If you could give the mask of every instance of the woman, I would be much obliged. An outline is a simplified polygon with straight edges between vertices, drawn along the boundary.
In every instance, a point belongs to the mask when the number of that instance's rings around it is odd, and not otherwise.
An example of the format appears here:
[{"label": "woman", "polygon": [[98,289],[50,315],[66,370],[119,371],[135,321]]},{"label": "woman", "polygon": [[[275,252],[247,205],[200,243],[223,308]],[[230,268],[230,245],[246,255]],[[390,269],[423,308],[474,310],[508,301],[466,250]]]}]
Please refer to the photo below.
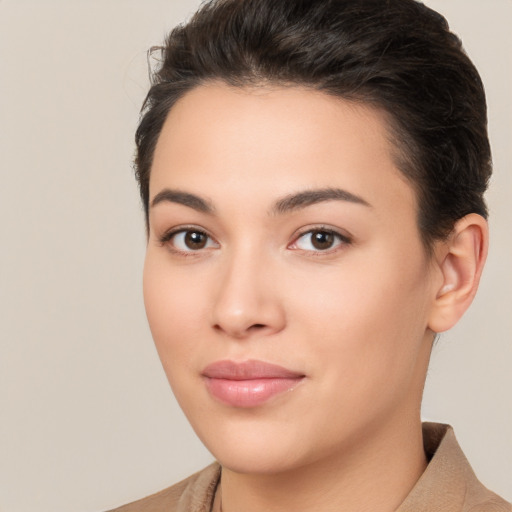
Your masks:
[{"label": "woman", "polygon": [[236,511],[291,510],[390,510],[505,511],[511,506],[479,484],[447,425],[421,424],[420,403],[435,334],[451,329],[473,301],[486,256],[488,240],[487,211],[483,197],[491,171],[484,90],[477,72],[442,17],[414,0],[330,1],[220,0],[205,4],[190,22],[170,33],[137,133],[137,174],[146,214],[148,238],[143,294],[150,326],[168,380],[193,429],[219,462],[163,492],[116,510]]}]

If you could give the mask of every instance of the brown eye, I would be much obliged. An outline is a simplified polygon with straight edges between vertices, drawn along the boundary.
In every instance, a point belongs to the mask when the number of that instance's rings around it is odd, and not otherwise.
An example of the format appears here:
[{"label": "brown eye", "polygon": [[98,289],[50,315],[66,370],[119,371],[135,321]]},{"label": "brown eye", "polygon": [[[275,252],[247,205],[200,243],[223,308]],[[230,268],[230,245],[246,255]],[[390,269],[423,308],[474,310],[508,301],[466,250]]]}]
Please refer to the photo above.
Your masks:
[{"label": "brown eye", "polygon": [[304,233],[298,237],[291,247],[293,249],[298,249],[311,252],[318,252],[327,251],[331,249],[334,249],[345,244],[349,244],[352,242],[348,237],[334,231],[327,229],[314,229]]},{"label": "brown eye", "polygon": [[197,229],[183,229],[165,234],[160,240],[160,243],[169,247],[177,252],[184,253],[196,252],[205,249],[219,248],[219,244],[206,233]]},{"label": "brown eye", "polygon": [[330,249],[333,245],[335,241],[335,236],[332,232],[322,231],[313,231],[311,234],[311,243],[313,247],[319,250],[325,250]]},{"label": "brown eye", "polygon": [[197,250],[202,249],[207,246],[208,236],[202,232],[192,231],[186,231],[184,238],[184,242],[187,247],[192,250]]}]

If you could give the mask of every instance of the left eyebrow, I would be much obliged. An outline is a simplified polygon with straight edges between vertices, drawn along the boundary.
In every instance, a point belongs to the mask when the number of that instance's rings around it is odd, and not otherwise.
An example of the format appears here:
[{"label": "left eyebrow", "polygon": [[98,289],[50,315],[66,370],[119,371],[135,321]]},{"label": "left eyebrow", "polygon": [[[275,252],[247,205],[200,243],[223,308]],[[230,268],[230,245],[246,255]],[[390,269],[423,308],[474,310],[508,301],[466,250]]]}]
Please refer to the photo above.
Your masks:
[{"label": "left eyebrow", "polygon": [[345,201],[350,203],[359,204],[371,208],[370,203],[360,197],[345,190],[337,188],[326,188],[324,189],[319,189],[307,190],[288,195],[277,201],[272,208],[271,212],[275,214],[283,214],[319,203],[327,201]]},{"label": "left eyebrow", "polygon": [[177,190],[173,190],[166,188],[161,191],[152,199],[151,204],[152,208],[163,202],[169,202],[183,205],[200,212],[212,215],[214,214],[215,210],[213,206],[209,200],[201,198],[200,196],[186,192]]}]

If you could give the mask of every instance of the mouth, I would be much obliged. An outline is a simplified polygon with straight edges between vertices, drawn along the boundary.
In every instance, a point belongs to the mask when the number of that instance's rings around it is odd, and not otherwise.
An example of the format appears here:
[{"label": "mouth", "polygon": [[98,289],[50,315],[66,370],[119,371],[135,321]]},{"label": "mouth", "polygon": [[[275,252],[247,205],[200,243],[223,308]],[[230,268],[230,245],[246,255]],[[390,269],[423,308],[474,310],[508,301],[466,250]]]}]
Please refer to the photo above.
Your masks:
[{"label": "mouth", "polygon": [[213,363],[207,366],[202,373],[207,389],[212,396],[223,403],[234,407],[247,408],[256,407],[262,405],[274,397],[293,389],[304,380],[305,375],[280,366],[256,360],[250,360],[239,363],[227,360]]}]

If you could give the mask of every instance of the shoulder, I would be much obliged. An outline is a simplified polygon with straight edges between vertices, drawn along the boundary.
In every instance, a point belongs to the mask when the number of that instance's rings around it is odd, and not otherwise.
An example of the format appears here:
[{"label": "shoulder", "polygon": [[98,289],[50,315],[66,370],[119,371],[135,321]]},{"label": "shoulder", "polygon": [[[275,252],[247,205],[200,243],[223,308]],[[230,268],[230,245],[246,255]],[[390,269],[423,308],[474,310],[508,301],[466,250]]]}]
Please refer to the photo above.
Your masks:
[{"label": "shoulder", "polygon": [[512,506],[497,495],[486,488],[477,478],[457,441],[452,428],[448,425],[429,423],[424,423],[423,428],[423,435],[426,455],[430,461],[424,473],[397,512],[430,512],[434,511],[453,512],[512,512]]},{"label": "shoulder", "polygon": [[[470,464],[464,455],[456,439],[453,429],[448,428],[440,448],[440,456],[445,457],[444,461],[447,467],[452,466],[452,474],[461,474],[461,479],[458,489],[464,493],[462,511],[464,512],[512,512],[512,505],[490,490],[479,481]],[[452,485],[448,492],[457,492],[457,486]]]},{"label": "shoulder", "polygon": [[483,502],[468,509],[468,512],[512,512],[512,505],[496,495],[489,497]]},{"label": "shoulder", "polygon": [[474,482],[466,487],[466,495],[464,511],[471,512],[512,512],[512,505],[493,492],[488,489],[478,481],[472,481]]},{"label": "shoulder", "polygon": [[184,480],[174,485],[147,497],[114,509],[108,512],[179,512],[183,511],[198,512],[209,509],[214,496],[216,487],[220,476],[220,467],[216,462]]}]

